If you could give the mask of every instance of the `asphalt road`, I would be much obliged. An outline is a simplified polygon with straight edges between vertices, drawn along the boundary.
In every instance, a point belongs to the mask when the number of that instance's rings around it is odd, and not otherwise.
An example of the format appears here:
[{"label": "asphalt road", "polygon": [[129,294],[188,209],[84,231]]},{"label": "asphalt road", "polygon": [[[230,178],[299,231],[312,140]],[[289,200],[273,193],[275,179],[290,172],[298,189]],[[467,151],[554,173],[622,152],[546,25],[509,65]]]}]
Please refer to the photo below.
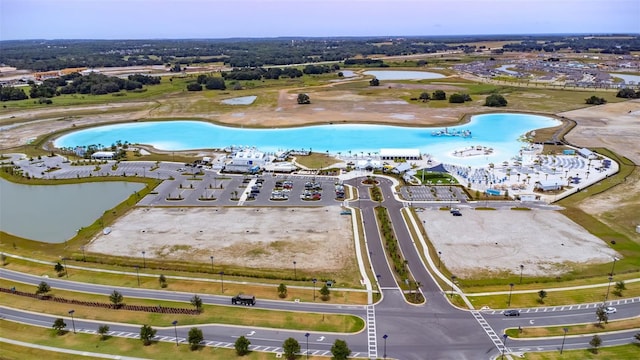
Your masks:
[{"label": "asphalt road", "polygon": [[[350,306],[259,300],[256,307],[277,310],[290,310],[352,314],[369,320],[365,330],[357,334],[309,334],[308,338],[305,331],[275,330],[239,326],[201,325],[207,345],[231,347],[239,335],[247,336],[251,341],[253,350],[278,352],[285,338],[295,337],[305,353],[308,340],[310,354],[328,355],[334,340],[339,338],[347,341],[355,357],[384,357],[402,359],[478,359],[495,357],[505,350],[502,330],[508,327],[543,325],[560,325],[595,321],[595,308],[570,308],[547,312],[523,311],[520,317],[506,317],[500,313],[461,310],[452,306],[421,260],[401,212],[406,203],[395,200],[392,181],[378,176],[385,200],[381,204],[387,208],[399,245],[413,278],[421,284],[420,290],[427,301],[421,305],[407,304],[398,286],[386,257],[383,244],[379,234],[374,209],[378,204],[369,198],[368,186],[361,184],[362,177],[345,182],[356,187],[361,197],[349,205],[361,208],[367,246],[372,266],[383,295],[382,300],[374,306]],[[125,296],[189,302],[193,294],[165,291],[114,287],[72,282],[67,280],[48,278],[47,282],[54,288],[109,295],[115,288]],[[237,204],[229,199],[231,191],[242,191],[242,177],[225,177],[207,173],[204,180],[196,182],[201,194],[213,193],[207,183],[222,182],[226,195],[220,195],[217,206]],[[506,339],[506,352],[559,350],[562,338],[520,340]],[[174,181],[166,181],[157,189],[159,194],[141,199],[143,205],[164,205],[166,198],[190,184],[188,176],[178,175]],[[55,317],[0,307],[0,317],[42,326],[50,327]],[[150,171],[150,163],[140,165],[128,164],[121,169],[131,174],[142,171],[146,175],[166,179],[177,174],[179,164],[163,165],[154,172]],[[158,328],[158,340],[175,341],[175,332],[183,342],[191,326],[175,327],[168,323],[166,328]],[[2,269],[0,277],[29,284],[38,284],[42,278]],[[631,343],[633,330],[601,336],[605,345]],[[311,205],[339,204],[331,195],[336,178],[322,180],[323,199]],[[640,315],[640,308],[636,302],[617,305],[618,313],[611,316],[612,319]],[[135,337],[139,332],[139,325],[110,324],[112,335]],[[563,349],[587,348],[590,337],[567,335]],[[101,323],[82,320],[82,313],[76,312],[74,322],[77,331],[94,332]],[[222,296],[200,295],[205,304],[230,305],[230,298]],[[256,206],[274,206],[267,196],[260,195],[250,203]],[[296,192],[289,201],[276,203],[289,206],[310,203],[299,199]],[[192,194],[182,203],[171,202],[172,205],[203,205]],[[276,178],[266,179],[263,187],[268,194]],[[71,176],[87,169],[69,169]],[[500,201],[496,206],[514,206]]]}]

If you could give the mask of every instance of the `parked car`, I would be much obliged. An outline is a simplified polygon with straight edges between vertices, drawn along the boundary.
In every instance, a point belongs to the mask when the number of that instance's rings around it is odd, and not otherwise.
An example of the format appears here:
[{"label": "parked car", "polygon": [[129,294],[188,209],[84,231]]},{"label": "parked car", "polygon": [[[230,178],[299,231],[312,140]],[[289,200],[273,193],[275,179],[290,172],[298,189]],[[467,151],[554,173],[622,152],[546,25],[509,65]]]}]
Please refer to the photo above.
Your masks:
[{"label": "parked car", "polygon": [[511,309],[513,310],[505,310],[504,313],[505,316],[520,316],[520,311],[515,309]]},{"label": "parked car", "polygon": [[457,211],[451,211],[451,214],[454,216],[462,216],[462,213],[461,212],[456,210]]},{"label": "parked car", "polygon": [[617,309],[614,307],[608,306],[604,308],[604,312],[607,314],[612,314],[617,312]]}]

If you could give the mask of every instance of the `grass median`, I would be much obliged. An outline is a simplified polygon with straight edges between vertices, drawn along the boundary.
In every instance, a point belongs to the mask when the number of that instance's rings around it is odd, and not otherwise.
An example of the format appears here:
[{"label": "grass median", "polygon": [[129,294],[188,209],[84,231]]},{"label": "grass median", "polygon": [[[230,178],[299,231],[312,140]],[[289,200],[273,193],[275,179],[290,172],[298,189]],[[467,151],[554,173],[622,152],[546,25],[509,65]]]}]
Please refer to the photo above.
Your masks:
[{"label": "grass median", "polygon": [[571,360],[609,359],[622,360],[636,360],[640,351],[640,344],[635,343],[626,345],[607,347],[603,347],[599,348],[597,354],[588,349],[578,350],[564,350],[562,356],[559,351],[547,352],[534,352],[524,354],[524,359],[529,360],[552,360],[556,359]]},{"label": "grass median", "polygon": [[[364,326],[364,320],[356,316],[288,311],[269,310],[239,306],[202,305],[203,312],[198,315],[189,315],[163,314],[100,308],[98,312],[94,307],[64,304],[5,293],[0,293],[0,304],[10,304],[13,308],[58,316],[67,317],[71,306],[74,307],[76,317],[89,320],[116,322],[134,324],[148,324],[154,326],[165,326],[177,319],[181,325],[212,324],[223,324],[302,330],[350,333],[360,331]],[[110,303],[109,296],[72,292],[53,289],[48,295],[71,299],[94,302]],[[128,305],[175,307],[184,308],[193,308],[189,303],[141,299],[124,297],[124,303]],[[7,288],[15,286],[18,290],[35,293],[36,287],[4,280],[0,280],[0,286]]]},{"label": "grass median", "polygon": [[[0,320],[0,336],[37,345],[76,350],[78,351],[99,353],[160,360],[189,359],[204,359],[223,360],[230,359],[263,360],[275,358],[273,353],[259,352],[253,351],[242,357],[237,356],[234,349],[206,347],[202,347],[194,351],[190,350],[188,345],[184,344],[176,346],[174,342],[156,342],[149,346],[144,346],[139,339],[130,339],[115,337],[110,337],[103,341],[96,335],[78,333],[74,334],[70,332],[60,336],[56,336],[53,330]],[[86,356],[80,356],[8,344],[0,343],[2,350],[1,359],[34,359],[61,360],[90,359],[96,357]],[[325,357],[318,357],[310,356],[309,359],[315,360],[328,359]],[[216,340],[205,337],[205,341]]]},{"label": "grass median", "polygon": [[534,338],[541,337],[564,336],[564,328],[568,329],[567,335],[572,335],[593,334],[614,331],[640,329],[640,320],[639,316],[634,318],[613,321],[609,321],[606,325],[605,323],[598,324],[597,322],[585,324],[559,326],[545,327],[522,327],[522,331],[516,328],[507,329],[505,332],[509,337],[516,338]]}]

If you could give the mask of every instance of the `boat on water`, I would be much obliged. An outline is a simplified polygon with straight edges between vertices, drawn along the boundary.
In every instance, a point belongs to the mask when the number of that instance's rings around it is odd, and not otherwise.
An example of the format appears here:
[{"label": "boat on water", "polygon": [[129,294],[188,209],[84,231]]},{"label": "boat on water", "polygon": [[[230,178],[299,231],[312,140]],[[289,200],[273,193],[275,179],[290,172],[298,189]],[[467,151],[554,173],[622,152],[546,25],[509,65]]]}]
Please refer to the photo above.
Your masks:
[{"label": "boat on water", "polygon": [[448,128],[443,129],[445,130],[437,130],[432,132],[432,136],[455,136],[467,138],[472,137],[471,131],[469,130],[457,130],[451,131],[450,132]]}]

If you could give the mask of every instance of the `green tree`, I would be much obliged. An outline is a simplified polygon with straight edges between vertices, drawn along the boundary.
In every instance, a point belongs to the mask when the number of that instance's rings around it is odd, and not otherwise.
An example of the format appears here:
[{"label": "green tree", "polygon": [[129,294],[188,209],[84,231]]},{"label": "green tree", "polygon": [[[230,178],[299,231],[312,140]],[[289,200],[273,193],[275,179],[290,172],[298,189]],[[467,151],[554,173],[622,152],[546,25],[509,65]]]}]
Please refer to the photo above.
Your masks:
[{"label": "green tree", "polygon": [[605,310],[605,306],[603,304],[596,309],[596,316],[598,320],[598,325],[602,325],[601,324],[603,321],[606,325],[608,322],[608,315]]},{"label": "green tree", "polygon": [[58,277],[59,277],[63,276],[65,271],[65,267],[59,262],[57,262],[54,267],[54,269],[57,273]]},{"label": "green tree", "polygon": [[110,329],[108,325],[100,325],[97,331],[97,332],[100,336],[101,341],[102,340],[106,340],[107,336],[107,332],[108,333]]},{"label": "green tree", "polygon": [[56,330],[56,334],[59,335],[61,335],[65,333],[65,329],[67,325],[62,318],[57,318],[54,322],[52,326],[53,329]]},{"label": "green tree", "polygon": [[249,347],[251,343],[245,336],[240,336],[235,342],[234,346],[237,354],[239,356],[243,356],[249,353]]},{"label": "green tree", "polygon": [[224,90],[226,89],[226,85],[224,79],[220,77],[209,77],[206,82],[205,87],[209,90]]},{"label": "green tree", "polygon": [[140,334],[140,338],[144,345],[147,346],[151,344],[151,340],[155,337],[157,330],[153,329],[151,326],[145,324],[141,327]]},{"label": "green tree", "polygon": [[334,360],[346,360],[350,356],[351,352],[346,342],[346,341],[340,339],[336,339],[331,349],[331,351]]},{"label": "green tree", "polygon": [[320,290],[321,298],[323,301],[327,301],[330,297],[330,291],[327,285],[325,283],[322,288]]},{"label": "green tree", "polygon": [[51,289],[49,285],[45,282],[44,281],[40,282],[36,290],[35,294],[39,296],[44,295],[45,295],[52,290]]},{"label": "green tree", "polygon": [[469,95],[465,96],[467,94],[463,94],[453,93],[449,98],[449,103],[463,103],[468,100],[466,100],[468,96]]},{"label": "green tree", "polygon": [[287,286],[283,283],[281,283],[278,287],[277,292],[278,290],[278,295],[280,298],[284,298],[287,296],[288,292]]},{"label": "green tree", "polygon": [[507,101],[502,95],[498,94],[490,94],[485,100],[485,106],[492,107],[502,107],[507,106]]},{"label": "green tree", "polygon": [[166,288],[168,285],[166,277],[162,274],[159,277],[159,283],[161,287],[162,288]]},{"label": "green tree", "polygon": [[187,85],[187,90],[190,91],[201,91],[203,90],[202,85],[201,85],[197,83],[190,83],[188,84]]},{"label": "green tree", "polygon": [[192,327],[194,328],[191,328],[188,334],[188,341],[190,345],[191,350],[195,350],[199,348],[200,344],[204,339],[203,333],[202,330],[196,327]]},{"label": "green tree", "polygon": [[430,100],[430,96],[428,92],[422,92],[418,98],[424,102],[428,102],[426,101]]},{"label": "green tree", "polygon": [[190,302],[196,309],[199,313],[201,311],[203,303],[202,299],[197,295],[195,295],[191,298]]},{"label": "green tree", "polygon": [[442,90],[437,90],[432,93],[432,97],[430,97],[434,100],[446,100],[446,93]]},{"label": "green tree", "polygon": [[639,97],[638,96],[638,95],[633,89],[629,88],[624,88],[620,90],[619,90],[615,97],[623,98],[627,98],[631,99]]},{"label": "green tree", "polygon": [[540,303],[544,303],[544,300],[547,296],[547,292],[544,290],[540,290],[538,293],[539,301]]},{"label": "green tree", "polygon": [[590,97],[586,99],[585,98],[585,103],[588,104],[597,105],[606,104],[608,100],[594,95]]},{"label": "green tree", "polygon": [[121,293],[116,290],[114,290],[110,296],[108,297],[115,308],[120,308],[123,304],[123,297]]},{"label": "green tree", "polygon": [[309,104],[311,103],[310,98],[307,93],[299,93],[297,97],[297,103],[300,104]]},{"label": "green tree", "polygon": [[380,83],[379,79],[378,79],[374,77],[373,79],[369,81],[370,86],[379,86],[380,84]]},{"label": "green tree", "polygon": [[602,342],[601,338],[597,335],[594,335],[589,343],[590,344],[592,348],[592,352],[597,354],[598,352],[598,348],[601,346]]},{"label": "green tree", "polygon": [[293,360],[296,358],[296,354],[300,352],[300,346],[297,340],[293,338],[290,337],[284,341],[283,346],[284,355],[287,360]]},{"label": "green tree", "polygon": [[616,282],[615,284],[613,293],[617,296],[621,297],[623,293],[624,290],[626,290],[626,286],[624,281],[621,280],[621,281]]}]

